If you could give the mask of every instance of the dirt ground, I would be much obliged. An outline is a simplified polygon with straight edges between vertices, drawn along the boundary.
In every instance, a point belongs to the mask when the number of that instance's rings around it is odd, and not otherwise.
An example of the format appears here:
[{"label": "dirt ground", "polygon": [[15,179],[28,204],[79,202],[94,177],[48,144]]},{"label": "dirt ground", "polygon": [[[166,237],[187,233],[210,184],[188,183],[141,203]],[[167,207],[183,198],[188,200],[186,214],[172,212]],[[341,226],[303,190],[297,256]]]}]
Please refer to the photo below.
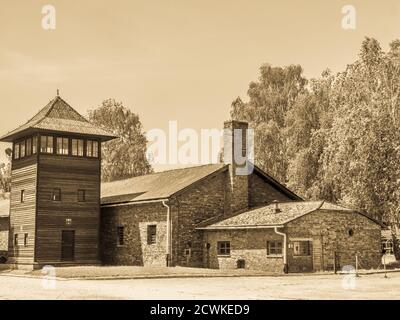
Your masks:
[{"label": "dirt ground", "polygon": [[383,274],[363,275],[357,278],[350,275],[295,275],[275,277],[267,276],[258,277],[204,278],[141,279],[119,280],[49,280],[39,278],[32,278],[12,276],[4,274],[0,275],[0,299],[131,299],[135,300],[148,299],[238,299],[400,299],[400,273],[390,273],[386,279]]}]

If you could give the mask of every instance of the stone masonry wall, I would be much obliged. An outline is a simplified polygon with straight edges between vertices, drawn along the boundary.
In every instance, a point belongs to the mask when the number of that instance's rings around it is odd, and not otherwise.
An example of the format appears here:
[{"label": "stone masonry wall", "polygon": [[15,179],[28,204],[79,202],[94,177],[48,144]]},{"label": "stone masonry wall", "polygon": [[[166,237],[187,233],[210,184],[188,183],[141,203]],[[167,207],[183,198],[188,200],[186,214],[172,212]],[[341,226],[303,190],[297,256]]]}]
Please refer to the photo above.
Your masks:
[{"label": "stone masonry wall", "polygon": [[[166,266],[166,230],[167,208],[160,203],[149,203],[147,204],[136,204],[114,207],[103,207],[101,214],[101,246],[102,260],[103,264],[122,265],[155,266]],[[147,225],[156,225],[156,244],[147,244]],[[117,226],[124,226],[124,246],[117,246]]]},{"label": "stone masonry wall", "polygon": [[[318,210],[317,212],[311,213],[289,223],[284,231],[288,234],[289,246],[294,239],[308,239],[312,240],[311,249],[312,257],[293,257],[293,248],[288,248],[288,257],[289,271],[292,272],[312,270],[332,270],[334,265],[334,256],[340,269],[345,265],[351,265],[355,266],[355,257],[358,253],[360,268],[377,268],[381,261],[380,243],[381,233],[381,227],[377,224],[366,217],[355,212]],[[351,228],[353,235],[348,234]]]},{"label": "stone masonry wall", "polygon": [[[267,256],[267,241],[281,241],[283,237],[275,233],[273,229],[248,229],[245,230],[206,231],[204,235],[204,242],[210,244],[210,249],[204,249],[204,267],[220,269],[237,269],[237,260],[241,259],[245,260],[245,269],[260,270],[276,273],[283,273],[283,257]],[[231,251],[230,256],[218,256],[217,249],[217,241],[230,241]]]},{"label": "stone masonry wall", "polygon": [[[203,247],[202,235],[200,231],[195,230],[196,226],[201,222],[205,220],[223,215],[225,206],[225,183],[228,178],[228,171],[222,171],[205,179],[192,187],[172,200],[171,212],[172,222],[172,249],[173,263],[177,265],[186,266],[203,266],[203,260],[202,245]],[[190,249],[191,253],[185,256],[185,249]]]}]

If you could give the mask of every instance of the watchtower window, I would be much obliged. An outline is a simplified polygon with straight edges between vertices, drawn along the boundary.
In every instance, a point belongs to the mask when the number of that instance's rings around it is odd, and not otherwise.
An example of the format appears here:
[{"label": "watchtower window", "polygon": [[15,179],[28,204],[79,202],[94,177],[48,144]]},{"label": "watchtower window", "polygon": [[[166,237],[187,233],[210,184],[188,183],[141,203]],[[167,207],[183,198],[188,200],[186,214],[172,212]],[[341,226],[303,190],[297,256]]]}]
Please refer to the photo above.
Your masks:
[{"label": "watchtower window", "polygon": [[30,156],[32,153],[32,138],[30,138],[26,140],[26,156]]},{"label": "watchtower window", "polygon": [[42,153],[52,154],[53,152],[54,147],[53,144],[53,137],[51,136],[41,136],[41,140],[40,151]]},{"label": "watchtower window", "polygon": [[80,139],[72,139],[72,155],[75,156],[83,157],[84,153],[83,151],[84,149],[84,140]]},{"label": "watchtower window", "polygon": [[98,141],[92,140],[87,140],[86,155],[89,157],[93,157],[97,158],[98,156]]},{"label": "watchtower window", "polygon": [[20,144],[18,143],[16,143],[14,147],[14,159],[19,159],[20,155]]},{"label": "watchtower window", "polygon": [[62,155],[68,155],[69,153],[69,139],[67,138],[58,137],[57,140],[57,154]]},{"label": "watchtower window", "polygon": [[20,156],[21,158],[25,157],[26,146],[25,145],[25,140],[21,142],[20,145]]},{"label": "watchtower window", "polygon": [[37,152],[37,136],[34,136],[32,139],[32,154],[36,154]]}]

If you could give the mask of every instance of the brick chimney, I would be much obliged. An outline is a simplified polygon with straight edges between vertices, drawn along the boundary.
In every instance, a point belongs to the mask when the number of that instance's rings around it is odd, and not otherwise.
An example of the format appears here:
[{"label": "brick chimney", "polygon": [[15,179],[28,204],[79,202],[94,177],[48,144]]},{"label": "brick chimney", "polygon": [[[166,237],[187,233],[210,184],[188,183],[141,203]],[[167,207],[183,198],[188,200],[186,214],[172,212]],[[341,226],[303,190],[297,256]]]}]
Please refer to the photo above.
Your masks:
[{"label": "brick chimney", "polygon": [[224,163],[229,165],[229,172],[227,180],[226,195],[226,214],[229,215],[237,211],[248,208],[249,204],[248,188],[249,184],[249,174],[251,174],[253,167],[251,163],[249,165],[248,158],[249,152],[248,147],[253,148],[249,143],[248,138],[253,138],[248,136],[248,123],[234,120],[224,122]]}]

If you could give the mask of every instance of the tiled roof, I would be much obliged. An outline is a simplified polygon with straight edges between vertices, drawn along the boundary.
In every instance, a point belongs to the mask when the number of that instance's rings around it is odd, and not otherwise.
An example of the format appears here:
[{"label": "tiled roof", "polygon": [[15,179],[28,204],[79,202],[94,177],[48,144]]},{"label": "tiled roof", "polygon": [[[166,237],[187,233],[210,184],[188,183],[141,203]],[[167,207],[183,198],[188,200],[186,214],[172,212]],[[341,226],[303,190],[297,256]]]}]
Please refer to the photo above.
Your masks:
[{"label": "tiled roof", "polygon": [[101,186],[101,201],[103,205],[105,204],[140,201],[167,198],[191,185],[196,182],[220,170],[224,170],[228,167],[223,164],[212,164],[166,171],[140,176],[128,179],[104,183]]},{"label": "tiled roof", "polygon": [[316,210],[325,210],[342,211],[355,212],[354,210],[342,207],[328,202],[320,201],[291,201],[293,202],[278,203],[279,212],[275,212],[275,204],[272,204],[243,212],[232,217],[215,222],[210,220],[198,226],[199,229],[207,229],[212,230],[236,228],[236,229],[245,228],[250,228],[266,226],[280,226]]},{"label": "tiled roof", "polygon": [[6,199],[0,198],[0,217],[7,217],[9,216],[10,200],[11,199]]},{"label": "tiled roof", "polygon": [[8,142],[12,141],[19,136],[24,134],[28,130],[36,131],[47,130],[80,134],[96,136],[104,140],[108,140],[116,137],[116,136],[89,122],[60,97],[58,95],[52,100],[32,118],[28,122],[0,138],[0,141],[6,141]]}]

